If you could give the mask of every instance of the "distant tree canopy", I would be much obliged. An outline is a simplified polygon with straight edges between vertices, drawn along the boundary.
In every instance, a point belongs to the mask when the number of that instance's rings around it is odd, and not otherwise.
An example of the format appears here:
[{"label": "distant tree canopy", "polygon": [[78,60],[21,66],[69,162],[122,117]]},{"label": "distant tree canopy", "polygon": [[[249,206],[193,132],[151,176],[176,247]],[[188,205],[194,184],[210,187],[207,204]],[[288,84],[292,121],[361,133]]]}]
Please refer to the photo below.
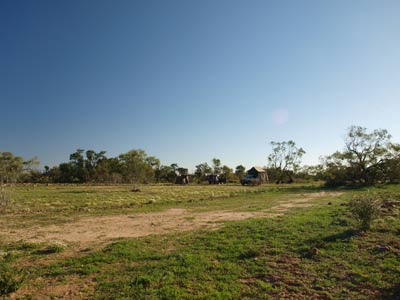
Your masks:
[{"label": "distant tree canopy", "polygon": [[194,175],[196,182],[201,183],[199,182],[207,181],[207,176],[211,174],[216,175],[218,175],[219,179],[219,182],[223,183],[239,181],[233,170],[233,169],[226,165],[222,165],[221,160],[213,157],[212,162],[212,166],[213,167],[209,166],[207,162],[197,165],[196,168]]},{"label": "distant tree canopy", "polygon": [[206,180],[206,176],[211,173],[212,173],[213,170],[206,162],[198,165],[196,165],[195,173],[194,173],[196,181],[200,183],[201,182],[205,180]]},{"label": "distant tree canopy", "polygon": [[[236,166],[235,170],[221,163],[221,158],[212,158],[210,165],[206,162],[196,165],[193,174],[189,174],[189,170],[175,163],[163,166],[158,158],[148,155],[144,150],[135,149],[114,157],[107,157],[105,151],[99,151],[78,149],[69,155],[69,160],[51,168],[46,165],[41,172],[37,167],[39,163],[36,158],[26,160],[9,152],[0,152],[0,184],[22,182],[61,183],[128,183],[132,184],[157,182],[162,183],[176,183],[178,176],[190,175],[191,180],[199,183],[206,182],[209,174],[219,175],[219,182],[237,182],[246,175],[246,168],[242,165]],[[301,166],[301,161],[305,151],[301,148],[297,147],[295,141],[271,142],[272,150],[268,156],[268,173],[270,180],[280,183],[298,181],[324,180],[327,186],[349,186],[370,185],[378,183],[400,183],[400,144],[392,143],[391,136],[387,130],[381,129],[374,130],[369,132],[366,128],[358,126],[351,126],[346,135],[343,149],[323,158],[320,164],[315,166]]]},{"label": "distant tree canopy", "polygon": [[155,171],[155,178],[157,182],[168,182],[172,183],[175,182],[178,175],[178,168],[179,168],[177,164],[172,164],[169,166],[161,166],[157,169]]},{"label": "distant tree canopy", "polygon": [[148,183],[156,180],[156,175],[160,175],[160,161],[156,157],[147,155],[144,150],[139,149],[130,151],[113,158],[107,158],[104,151],[97,152],[93,150],[87,150],[79,149],[70,155],[70,161],[66,163],[62,163],[57,167],[51,169],[45,168],[45,174],[55,182],[72,183],[99,182],[124,183]]},{"label": "distant tree canopy", "polygon": [[400,176],[400,145],[391,143],[391,136],[385,129],[380,129],[368,132],[366,128],[358,126],[351,126],[349,129],[345,139],[345,147],[342,152],[338,151],[324,158],[323,162],[326,184],[330,186],[349,185],[369,185],[381,182],[399,182]]},{"label": "distant tree canopy", "polygon": [[0,152],[0,184],[9,183],[14,183],[18,181],[22,176],[30,172],[33,168],[39,164],[36,158],[31,159],[25,162],[22,157],[18,156],[14,156],[14,154],[10,152]]},{"label": "distant tree canopy", "polygon": [[237,166],[236,166],[235,170],[235,174],[239,179],[243,178],[246,174],[246,169],[243,165],[239,165]]},{"label": "distant tree canopy", "polygon": [[217,175],[221,174],[222,170],[221,165],[221,160],[216,158],[213,158],[212,160],[213,172],[216,176]]},{"label": "distant tree canopy", "polygon": [[92,150],[77,149],[74,153],[71,154],[69,158],[71,160],[67,163],[62,163],[57,167],[50,169],[45,167],[45,174],[49,179],[52,178],[51,182],[52,181],[70,183],[82,183],[90,181],[102,181],[101,175],[102,171],[109,172],[103,169],[106,167],[108,169],[110,163],[106,163],[107,159],[105,155],[105,151],[96,152]]},{"label": "distant tree canopy", "polygon": [[120,155],[116,157],[108,158],[105,151],[98,152],[91,150],[78,149],[69,156],[69,162],[62,163],[58,166],[51,168],[47,166],[37,181],[43,182],[74,183],[85,183],[89,182],[106,183],[128,183],[132,184],[157,182],[174,183],[178,175],[187,175],[189,172],[187,168],[180,167],[176,164],[167,165],[161,165],[160,160],[156,157],[147,155],[145,151],[140,149],[135,149]]},{"label": "distant tree canopy", "polygon": [[306,153],[302,148],[298,148],[295,143],[296,142],[289,140],[291,141],[277,142],[271,141],[272,153],[268,157],[268,164],[270,171],[270,176],[275,179],[277,183],[290,182],[294,182],[294,175],[298,170],[300,166],[302,156]]},{"label": "distant tree canopy", "polygon": [[155,174],[154,168],[156,168],[159,163],[154,162],[155,158],[146,156],[145,151],[141,150],[132,150],[128,152],[119,156],[119,160],[120,164],[121,174],[125,182],[134,183],[147,183],[152,182]]}]

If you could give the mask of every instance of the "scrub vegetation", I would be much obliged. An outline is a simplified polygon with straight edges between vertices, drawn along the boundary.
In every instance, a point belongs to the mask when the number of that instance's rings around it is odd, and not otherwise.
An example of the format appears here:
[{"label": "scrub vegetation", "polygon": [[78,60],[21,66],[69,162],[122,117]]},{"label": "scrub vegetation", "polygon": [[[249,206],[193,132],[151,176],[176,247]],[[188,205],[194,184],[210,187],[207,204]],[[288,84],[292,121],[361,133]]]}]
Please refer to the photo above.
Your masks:
[{"label": "scrub vegetation", "polygon": [[[174,231],[138,237],[113,239],[105,243],[87,245],[54,241],[9,240],[2,234],[0,290],[1,294],[16,299],[277,299],[395,299],[399,293],[400,263],[400,221],[399,217],[400,189],[396,184],[369,189],[343,190],[328,190],[320,185],[270,185],[260,187],[222,186],[139,186],[144,192],[158,194],[161,198],[156,202],[142,201],[138,193],[129,192],[128,186],[58,186],[14,187],[13,210],[7,210],[2,217],[15,217],[15,223],[6,226],[31,230],[37,226],[47,226],[53,222],[43,222],[40,216],[49,215],[49,220],[65,211],[68,216],[64,221],[72,227],[77,219],[108,214],[130,214],[163,211],[171,207],[180,207],[195,212],[211,213],[223,209],[240,212],[253,211],[281,212],[274,216],[222,222],[211,231],[207,228],[188,231]],[[368,230],[362,230],[353,215],[354,199],[364,199],[372,196],[379,201],[379,214],[370,223]],[[115,194],[125,196],[142,204],[135,207],[112,209],[107,201],[102,202],[100,195],[106,199]],[[83,203],[91,201],[98,205],[94,213],[75,210],[76,204],[71,199],[78,199]],[[309,199],[306,206],[289,206],[302,199]],[[30,205],[32,218],[26,224],[24,214]],[[53,202],[67,203],[55,210]],[[169,189],[174,192],[174,200],[165,192]],[[34,199],[41,199],[36,206],[32,206]],[[178,194],[181,200],[175,201]]]},{"label": "scrub vegetation", "polygon": [[[219,177],[217,182],[230,183],[238,183],[245,174],[245,166],[237,165],[235,169],[223,164],[219,158],[212,158],[211,166],[206,162],[197,165],[191,175],[188,169],[177,164],[163,165],[157,157],[148,155],[144,150],[134,149],[115,157],[106,157],[106,151],[99,151],[78,149],[69,156],[69,161],[60,164],[51,168],[46,165],[42,171],[37,169],[38,162],[36,158],[26,160],[9,152],[0,152],[0,184],[20,182],[29,183],[62,183],[119,184],[123,183],[133,185],[132,190],[137,190],[136,184],[161,183],[187,183],[191,182],[202,183],[207,182],[210,175]],[[324,181],[326,186],[333,187],[345,186],[350,187],[370,186],[383,183],[400,183],[400,145],[392,142],[391,137],[387,130],[381,129],[370,131],[363,127],[357,126],[351,126],[346,135],[343,149],[321,159],[321,163],[313,166],[301,166],[301,158],[307,152],[293,141],[271,142],[272,149],[268,157],[268,172],[270,182],[275,182],[279,184],[303,181]]]},{"label": "scrub vegetation", "polygon": [[301,159],[305,151],[293,142],[272,142],[272,152],[268,157],[268,168],[258,168],[263,175],[268,174],[270,183],[254,186],[241,186],[238,181],[247,173],[241,164],[233,170],[214,157],[210,166],[206,162],[197,165],[193,174],[175,164],[165,166],[156,158],[148,155],[142,150],[133,150],[113,158],[107,158],[104,151],[78,150],[70,155],[70,161],[51,168],[36,170],[37,159],[25,160],[8,152],[0,153],[0,295],[5,299],[95,299],[99,300],[128,299],[400,299],[400,146],[391,142],[391,136],[385,129],[368,132],[365,128],[353,126],[348,131],[344,149],[324,158],[319,166],[301,166]]}]

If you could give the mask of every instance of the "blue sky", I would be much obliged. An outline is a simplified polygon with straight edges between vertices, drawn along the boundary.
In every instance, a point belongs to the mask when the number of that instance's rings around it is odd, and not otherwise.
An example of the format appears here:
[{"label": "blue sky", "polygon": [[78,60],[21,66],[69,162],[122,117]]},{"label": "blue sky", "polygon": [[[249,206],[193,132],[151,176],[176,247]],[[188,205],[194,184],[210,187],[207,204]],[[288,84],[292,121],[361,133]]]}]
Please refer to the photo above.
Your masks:
[{"label": "blue sky", "polygon": [[190,168],[216,157],[232,167],[239,165],[265,165],[271,141],[293,140],[306,150],[304,164],[317,164],[319,155],[326,155],[342,148],[346,129],[352,124],[365,126],[370,129],[387,128],[395,141],[400,142],[400,1],[347,1],[221,1],[53,1],[21,1],[3,0],[0,6],[0,151],[10,151],[28,158],[36,155],[43,164],[53,165],[63,161],[77,148],[105,150],[110,157],[138,147],[160,158],[163,164],[177,163]]}]

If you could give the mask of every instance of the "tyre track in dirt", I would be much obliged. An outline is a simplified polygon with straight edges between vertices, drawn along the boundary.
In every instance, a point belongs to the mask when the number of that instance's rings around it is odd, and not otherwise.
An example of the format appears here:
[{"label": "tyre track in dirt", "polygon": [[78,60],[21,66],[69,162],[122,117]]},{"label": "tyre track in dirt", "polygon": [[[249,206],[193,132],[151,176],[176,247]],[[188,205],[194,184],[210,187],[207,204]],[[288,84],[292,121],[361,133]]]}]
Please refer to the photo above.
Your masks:
[{"label": "tyre track in dirt", "polygon": [[32,242],[42,242],[53,243],[57,242],[66,243],[77,243],[82,247],[90,245],[103,243],[118,238],[129,238],[140,237],[155,234],[163,234],[200,229],[214,229],[218,228],[226,221],[242,220],[252,218],[264,218],[280,216],[284,214],[289,210],[295,208],[301,208],[313,206],[312,200],[325,196],[339,195],[341,193],[327,193],[323,192],[304,195],[293,195],[297,197],[289,200],[283,200],[278,204],[272,207],[262,211],[250,212],[243,212],[223,210],[202,212],[194,212],[181,208],[172,208],[161,212],[129,214],[109,216],[83,217],[75,221],[67,223],[44,226],[36,226],[20,229],[0,229],[0,236],[4,238],[8,241],[15,241],[22,240]]}]

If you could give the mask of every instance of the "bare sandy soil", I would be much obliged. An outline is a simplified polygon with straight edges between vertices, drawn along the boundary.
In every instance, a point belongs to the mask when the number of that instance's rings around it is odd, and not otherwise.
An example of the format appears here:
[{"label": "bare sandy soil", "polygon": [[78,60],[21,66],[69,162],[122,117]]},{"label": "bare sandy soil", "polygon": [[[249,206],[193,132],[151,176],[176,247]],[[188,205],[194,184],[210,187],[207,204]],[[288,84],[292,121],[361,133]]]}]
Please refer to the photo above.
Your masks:
[{"label": "bare sandy soil", "polygon": [[[83,217],[75,221],[63,224],[57,224],[46,226],[37,226],[20,229],[12,229],[5,227],[0,227],[0,237],[10,241],[16,241],[20,240],[34,242],[46,242],[53,243],[58,242],[70,244],[67,250],[59,254],[58,258],[74,256],[82,249],[89,247],[98,248],[117,238],[125,238],[140,237],[155,234],[162,234],[200,229],[212,230],[218,228],[226,221],[241,220],[251,218],[264,218],[282,216],[289,210],[295,208],[309,207],[315,205],[315,200],[320,197],[332,195],[337,195],[341,193],[326,193],[322,192],[304,195],[297,194],[288,200],[283,200],[274,206],[264,210],[255,212],[243,212],[223,210],[202,212],[195,212],[180,208],[174,208],[159,212],[128,214],[109,216]],[[50,300],[55,299],[75,300],[82,299],[90,300],[96,284],[90,276],[83,278],[72,275],[64,282],[57,279],[50,281],[44,277],[37,278],[34,285],[26,285],[18,291],[10,295],[10,299],[24,299],[25,294],[35,295],[30,299]],[[54,258],[43,256],[40,260],[40,264],[47,264],[53,262]]]},{"label": "bare sandy soil", "polygon": [[320,193],[316,193],[305,196],[297,195],[296,199],[285,200],[275,206],[263,211],[249,212],[224,211],[224,210],[204,212],[192,212],[188,210],[180,208],[174,208],[159,212],[151,213],[141,213],[126,215],[85,217],[73,222],[46,226],[36,226],[28,228],[18,229],[10,229],[4,228],[0,229],[0,235],[7,240],[13,241],[22,240],[34,242],[48,242],[77,243],[80,247],[103,243],[118,238],[122,238],[139,237],[154,234],[164,234],[172,232],[185,231],[199,229],[214,229],[219,227],[225,221],[241,220],[250,218],[273,217],[283,215],[288,209],[299,207],[308,207],[312,205],[311,200],[324,196],[334,194]]}]

